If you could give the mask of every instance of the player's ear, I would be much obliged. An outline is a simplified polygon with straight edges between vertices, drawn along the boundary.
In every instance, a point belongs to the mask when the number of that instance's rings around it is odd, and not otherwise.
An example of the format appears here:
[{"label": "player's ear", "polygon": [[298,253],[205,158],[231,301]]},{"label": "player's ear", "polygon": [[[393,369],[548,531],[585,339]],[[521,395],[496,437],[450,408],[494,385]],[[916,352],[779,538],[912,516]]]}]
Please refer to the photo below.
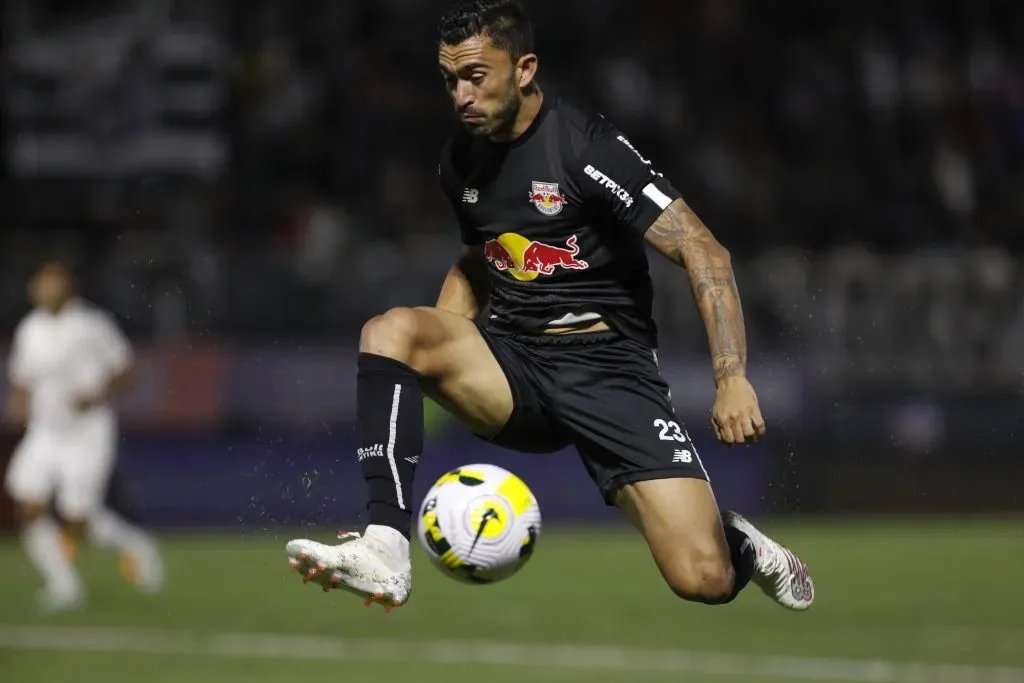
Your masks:
[{"label": "player's ear", "polygon": [[537,69],[537,55],[532,53],[528,53],[519,58],[516,67],[518,86],[521,90],[527,88],[533,83]]}]

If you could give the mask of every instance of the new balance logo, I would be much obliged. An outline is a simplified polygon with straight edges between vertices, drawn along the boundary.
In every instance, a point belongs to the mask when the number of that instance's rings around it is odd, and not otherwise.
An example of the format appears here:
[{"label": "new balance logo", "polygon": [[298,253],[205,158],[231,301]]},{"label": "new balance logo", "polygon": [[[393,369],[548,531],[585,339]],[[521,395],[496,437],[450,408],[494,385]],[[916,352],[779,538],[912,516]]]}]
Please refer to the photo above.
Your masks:
[{"label": "new balance logo", "polygon": [[420,458],[419,454],[415,456],[411,456],[403,459],[410,463],[414,465],[418,465]]},{"label": "new balance logo", "polygon": [[370,447],[362,447],[357,449],[357,461],[361,462],[366,459],[374,457],[384,457],[384,450],[382,444],[375,444]]},{"label": "new balance logo", "polygon": [[692,453],[688,450],[684,449],[675,449],[672,463],[691,463],[693,459]]},{"label": "new balance logo", "polygon": [[469,204],[474,204],[478,202],[479,198],[479,190],[474,188],[466,188],[463,193],[462,198],[462,202]]}]

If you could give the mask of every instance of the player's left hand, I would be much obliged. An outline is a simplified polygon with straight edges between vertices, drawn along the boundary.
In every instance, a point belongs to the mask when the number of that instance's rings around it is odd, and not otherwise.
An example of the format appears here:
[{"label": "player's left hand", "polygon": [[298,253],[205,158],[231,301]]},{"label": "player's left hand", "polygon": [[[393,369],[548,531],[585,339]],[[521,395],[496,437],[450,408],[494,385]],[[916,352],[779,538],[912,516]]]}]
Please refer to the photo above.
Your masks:
[{"label": "player's left hand", "polygon": [[756,394],[751,384],[745,377],[737,376],[723,379],[718,386],[712,412],[712,424],[718,439],[726,445],[752,443],[765,434],[766,426],[760,411]]}]

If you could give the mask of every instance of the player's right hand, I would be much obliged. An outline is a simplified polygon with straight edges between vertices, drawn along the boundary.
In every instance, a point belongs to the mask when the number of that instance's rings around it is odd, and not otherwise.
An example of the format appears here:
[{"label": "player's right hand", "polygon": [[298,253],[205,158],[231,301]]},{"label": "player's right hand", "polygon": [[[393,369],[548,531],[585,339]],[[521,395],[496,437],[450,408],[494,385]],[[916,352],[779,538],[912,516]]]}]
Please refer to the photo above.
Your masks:
[{"label": "player's right hand", "polygon": [[724,379],[719,383],[712,412],[712,424],[718,439],[726,445],[752,443],[765,434],[766,428],[764,419],[760,413],[757,396],[750,382],[744,376],[735,376]]}]

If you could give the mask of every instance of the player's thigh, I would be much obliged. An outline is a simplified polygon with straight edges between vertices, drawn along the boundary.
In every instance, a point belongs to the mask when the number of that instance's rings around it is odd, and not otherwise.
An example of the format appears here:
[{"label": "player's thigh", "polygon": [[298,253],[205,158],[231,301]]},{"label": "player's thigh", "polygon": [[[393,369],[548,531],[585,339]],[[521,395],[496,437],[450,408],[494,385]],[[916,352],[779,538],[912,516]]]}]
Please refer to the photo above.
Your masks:
[{"label": "player's thigh", "polygon": [[370,321],[364,329],[360,350],[386,355],[404,355],[398,359],[407,363],[421,375],[424,392],[476,433],[486,435],[495,433],[507,422],[513,411],[513,397],[511,387],[502,369],[474,321],[433,307],[395,309]]},{"label": "player's thigh", "polygon": [[45,507],[53,494],[54,480],[54,456],[52,439],[42,432],[30,432],[24,436],[16,448],[7,468],[4,485],[9,496],[21,506]]},{"label": "player's thigh", "polygon": [[71,438],[63,439],[58,448],[60,463],[55,500],[56,509],[67,522],[82,522],[103,506],[115,460],[115,435],[113,425],[100,423],[84,429]]},{"label": "player's thigh", "polygon": [[719,513],[719,509],[709,482],[703,479],[689,477],[639,480],[624,485],[615,492],[613,499],[616,505],[645,538],[656,564],[669,585],[680,595],[693,599],[723,597],[731,588],[732,576],[730,553]]},{"label": "player's thigh", "polygon": [[669,397],[669,388],[663,379],[651,354],[632,342],[622,341],[579,352],[578,358],[562,359],[562,380],[557,399],[557,418],[571,433],[584,464],[608,503],[613,504],[616,491],[626,484],[646,480],[676,478],[708,479],[700,457],[685,427],[676,415]]},{"label": "player's thigh", "polygon": [[[728,593],[732,580],[730,556],[715,499],[695,445],[671,406],[668,389],[652,357],[639,353],[624,353],[617,357],[614,347],[594,355],[601,362],[590,370],[594,380],[574,382],[560,397],[560,419],[571,427],[580,457],[608,504],[617,505],[642,533],[661,572],[675,593],[687,598],[714,602]],[[603,354],[617,361],[613,366]]]}]

